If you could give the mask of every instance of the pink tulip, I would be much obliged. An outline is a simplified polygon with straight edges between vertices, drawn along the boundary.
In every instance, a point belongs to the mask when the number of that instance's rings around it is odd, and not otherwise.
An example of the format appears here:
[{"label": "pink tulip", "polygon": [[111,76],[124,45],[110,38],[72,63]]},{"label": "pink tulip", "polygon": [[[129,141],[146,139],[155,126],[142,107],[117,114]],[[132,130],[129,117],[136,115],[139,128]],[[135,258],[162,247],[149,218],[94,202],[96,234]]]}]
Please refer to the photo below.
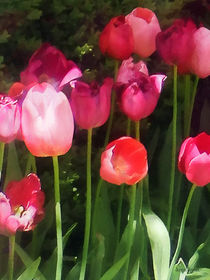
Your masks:
[{"label": "pink tulip", "polygon": [[157,50],[165,62],[170,65],[177,65],[179,73],[183,74],[190,73],[191,69],[191,58],[194,46],[193,40],[192,39],[197,28],[195,24],[190,20],[187,21],[182,19],[176,19],[171,27],[159,33],[156,40],[157,46]]},{"label": "pink tulip", "polygon": [[75,86],[72,90],[71,95],[71,101],[70,101],[74,117],[76,122],[80,127],[84,129],[88,129],[98,127],[103,125],[107,120],[109,116],[110,111],[111,95],[111,91],[113,84],[113,80],[110,78],[106,78],[102,86],[99,86],[96,82],[89,85],[83,82],[75,82]]},{"label": "pink tulip", "polygon": [[20,109],[18,103],[13,99],[9,97],[2,94],[0,94],[0,141],[6,143],[13,141],[16,137],[20,127]]},{"label": "pink tulip", "polygon": [[150,56],[156,49],[156,42],[155,44],[157,34],[161,31],[160,26],[158,20],[156,16],[151,10],[144,8],[135,8],[131,13],[126,16],[126,21],[131,27],[133,32],[134,42],[134,53],[138,54],[141,57],[145,58]]},{"label": "pink tulip", "polygon": [[148,168],[147,159],[147,152],[143,144],[136,140],[130,137],[123,137],[111,142],[106,148],[104,152],[102,153],[101,158],[101,162],[100,175],[102,179],[113,184],[119,185],[124,183],[130,185],[135,184],[141,180],[146,176]]},{"label": "pink tulip", "polygon": [[118,97],[120,107],[123,112],[132,120],[137,121],[147,117],[153,112],[158,102],[162,87],[163,82],[166,78],[165,75],[158,74],[150,76],[148,75],[148,71],[145,64],[141,62],[134,64],[131,58],[122,63],[118,73],[116,87],[119,98]]},{"label": "pink tulip", "polygon": [[22,116],[21,123],[23,139],[30,152],[35,156],[42,157],[63,155],[71,148],[74,126],[72,111],[69,102],[66,97],[62,92],[57,92],[49,83],[43,83],[41,84],[37,84],[29,90],[22,104]]},{"label": "pink tulip", "polygon": [[47,43],[44,43],[39,49],[35,51],[35,52],[30,59],[27,68],[20,73],[21,81],[24,85],[28,85],[32,83],[43,82],[47,82],[53,85],[57,90],[61,90],[65,84],[67,84],[72,81],[82,76],[81,72],[74,62],[66,59],[64,55],[61,51]]},{"label": "pink tulip", "polygon": [[210,30],[204,27],[201,27],[194,33],[193,38],[193,43],[194,47],[191,60],[191,72],[195,74],[199,77],[201,78],[205,78],[210,75],[210,63],[207,61],[210,61],[210,47],[209,49],[210,43]]},{"label": "pink tulip", "polygon": [[24,231],[28,231],[34,229],[37,223],[41,221],[44,216],[44,210],[43,208],[45,197],[44,193],[41,191],[41,187],[39,178],[34,174],[29,174],[28,176],[19,181],[13,181],[8,184],[5,191],[5,194],[1,192],[0,195],[0,234],[7,235],[11,235],[15,234],[17,230]]},{"label": "pink tulip", "polygon": [[181,172],[184,173],[189,181],[198,186],[204,186],[210,182],[210,136],[204,132],[194,137],[189,137],[182,143],[179,155],[178,162],[178,167]]},{"label": "pink tulip", "polygon": [[131,27],[125,22],[125,17],[123,15],[116,17],[112,18],[108,24],[105,27],[100,36],[99,41],[99,45],[101,52],[105,55],[111,56],[113,58],[121,60],[126,59],[132,54],[134,46],[133,36]]}]

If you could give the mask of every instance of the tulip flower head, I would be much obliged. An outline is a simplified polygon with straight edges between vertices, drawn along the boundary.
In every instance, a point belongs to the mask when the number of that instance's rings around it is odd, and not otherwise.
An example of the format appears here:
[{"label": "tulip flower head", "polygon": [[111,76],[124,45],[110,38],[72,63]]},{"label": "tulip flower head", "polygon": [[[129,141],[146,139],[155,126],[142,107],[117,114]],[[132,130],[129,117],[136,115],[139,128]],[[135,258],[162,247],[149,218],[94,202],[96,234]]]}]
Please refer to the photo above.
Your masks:
[{"label": "tulip flower head", "polygon": [[119,185],[124,183],[129,185],[133,185],[143,179],[146,175],[148,170],[147,157],[147,152],[143,144],[133,138],[129,137],[122,137],[110,143],[102,154],[101,157],[101,162],[100,175],[102,179],[113,184]]},{"label": "tulip flower head", "polygon": [[133,53],[134,45],[132,30],[128,23],[125,22],[125,17],[123,15],[116,17],[112,18],[108,24],[105,27],[100,36],[99,41],[99,46],[102,53],[116,59],[121,60],[129,58],[132,53]]},{"label": "tulip flower head", "polygon": [[95,82],[89,85],[83,82],[76,82],[74,86],[76,86],[72,90],[71,95],[71,99],[70,101],[74,117],[77,124],[83,129],[88,129],[98,127],[103,125],[107,120],[109,116],[110,110],[111,96],[111,92],[113,81],[111,78],[106,78],[102,86],[100,86]]},{"label": "tulip flower head", "polygon": [[194,137],[190,137],[185,140],[182,144],[180,149],[178,161],[178,167],[181,172],[184,173],[189,181],[198,186],[204,186],[210,182],[210,136],[204,132]]},{"label": "tulip flower head", "polygon": [[153,112],[158,102],[162,87],[163,82],[166,78],[166,75],[158,74],[150,76],[148,75],[148,71],[146,65],[142,62],[134,64],[131,57],[129,59],[124,61],[120,67],[117,78],[116,82],[116,87],[119,98],[119,104],[122,111],[132,120],[137,121],[147,117]]},{"label": "tulip flower head", "polygon": [[22,83],[26,85],[36,82],[36,83],[40,82],[47,82],[53,85],[58,91],[62,89],[64,85],[82,76],[81,72],[74,62],[66,59],[64,55],[61,51],[47,43],[44,43],[39,49],[35,51],[35,52],[30,59],[27,68],[23,71],[22,71],[20,75]]},{"label": "tulip flower head", "polygon": [[33,230],[37,223],[41,221],[44,216],[44,210],[43,208],[45,197],[44,193],[41,191],[41,187],[39,178],[34,174],[29,174],[28,176],[19,181],[13,181],[8,184],[5,190],[5,194],[1,192],[0,195],[0,234],[7,235],[11,235],[15,234],[17,230],[26,231]]},{"label": "tulip flower head", "polygon": [[43,83],[41,84],[37,84],[29,90],[22,104],[22,114],[21,123],[23,139],[30,152],[35,156],[42,157],[63,155],[70,149],[72,142],[74,127],[73,116],[69,102],[63,92],[57,92],[49,83]]},{"label": "tulip flower head", "polygon": [[179,73],[183,74],[190,73],[191,69],[191,58],[194,47],[194,44],[192,39],[196,30],[196,26],[192,20],[176,19],[172,26],[158,34],[156,39],[157,49],[160,55],[167,64],[172,65],[177,65]]},{"label": "tulip flower head", "polygon": [[150,56],[156,49],[156,42],[155,44],[157,34],[161,31],[159,23],[157,18],[155,14],[150,10],[145,8],[140,8],[140,7],[135,9],[130,13],[126,16],[126,22],[131,26],[133,34],[134,40],[134,53],[138,54],[140,57],[145,58]]},{"label": "tulip flower head", "polygon": [[17,101],[8,96],[1,94],[0,95],[0,141],[6,143],[13,141],[16,137],[20,127],[20,109],[18,104]]}]

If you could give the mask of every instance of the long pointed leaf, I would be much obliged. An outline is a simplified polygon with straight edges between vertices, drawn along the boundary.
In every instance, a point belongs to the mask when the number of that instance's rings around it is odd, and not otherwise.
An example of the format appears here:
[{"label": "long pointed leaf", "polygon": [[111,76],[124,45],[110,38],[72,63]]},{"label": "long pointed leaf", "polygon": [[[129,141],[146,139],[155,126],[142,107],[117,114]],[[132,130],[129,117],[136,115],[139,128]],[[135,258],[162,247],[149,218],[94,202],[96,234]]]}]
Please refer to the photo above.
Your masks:
[{"label": "long pointed leaf", "polygon": [[34,277],[38,269],[39,264],[40,264],[41,259],[40,257],[36,260],[28,267],[27,268],[18,278],[17,280],[32,280]]}]

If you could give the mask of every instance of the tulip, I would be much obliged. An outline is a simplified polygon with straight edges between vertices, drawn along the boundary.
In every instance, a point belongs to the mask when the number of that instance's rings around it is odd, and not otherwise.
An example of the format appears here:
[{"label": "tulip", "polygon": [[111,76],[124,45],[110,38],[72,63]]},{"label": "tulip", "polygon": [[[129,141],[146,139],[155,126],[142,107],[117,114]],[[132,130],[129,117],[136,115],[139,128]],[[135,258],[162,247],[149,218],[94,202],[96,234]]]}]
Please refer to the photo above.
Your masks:
[{"label": "tulip", "polygon": [[30,88],[22,104],[22,113],[21,124],[23,139],[29,151],[35,156],[42,157],[63,155],[70,149],[72,142],[74,126],[72,111],[68,100],[62,92],[57,92],[49,83],[44,83],[38,84]]},{"label": "tulip", "polygon": [[203,186],[210,183],[210,136],[204,132],[194,137],[189,137],[182,143],[178,159],[178,167],[181,172],[184,173],[189,181],[198,186]]},{"label": "tulip", "polygon": [[133,51],[134,45],[132,30],[130,26],[125,21],[125,17],[123,15],[116,17],[112,18],[108,24],[105,27],[100,36],[99,41],[99,46],[101,51],[104,55],[106,54],[111,57],[116,59],[121,60],[129,58]]},{"label": "tulip", "polygon": [[100,175],[102,179],[113,184],[119,185],[125,183],[129,185],[135,184],[141,180],[146,176],[148,170],[147,157],[147,152],[143,144],[133,138],[129,137],[122,137],[108,144],[101,156],[101,162]]},{"label": "tulip", "polygon": [[12,98],[2,94],[0,94],[0,142],[7,143],[13,141],[16,137],[20,127],[20,109],[18,103],[13,99]]},{"label": "tulip", "polygon": [[135,121],[138,121],[150,115],[154,110],[157,104],[161,91],[163,82],[167,76],[159,74],[149,76],[148,71],[145,63],[141,62],[134,64],[131,59],[127,59],[129,60],[123,61],[118,73],[116,87],[119,99],[119,104],[122,111],[131,119]]},{"label": "tulip", "polygon": [[74,62],[66,59],[64,55],[61,51],[47,43],[44,43],[39,49],[35,51],[35,52],[30,59],[27,68],[20,73],[21,81],[24,85],[28,85],[35,82],[47,82],[51,84],[58,90],[62,90],[63,86],[78,78],[82,76],[81,72]]},{"label": "tulip", "polygon": [[138,54],[141,57],[145,58],[150,56],[156,49],[156,42],[155,44],[157,34],[161,31],[160,26],[158,20],[156,16],[151,10],[144,8],[136,8],[130,13],[126,16],[126,21],[131,27],[133,32],[134,42],[134,53]]},{"label": "tulip", "polygon": [[192,40],[194,33],[197,29],[195,24],[190,20],[187,21],[182,19],[178,19],[174,21],[173,25],[164,31],[160,32],[157,36],[156,41],[157,46],[157,50],[165,62],[170,65],[177,65],[179,73],[183,74],[191,72],[191,58],[194,46],[192,45],[194,44]]},{"label": "tulip", "polygon": [[17,230],[26,231],[33,230],[37,223],[41,221],[44,216],[44,211],[43,207],[45,196],[41,189],[40,181],[38,177],[34,174],[29,174],[28,176],[19,181],[12,181],[6,186],[5,193],[0,192],[0,234],[7,235],[14,235]]},{"label": "tulip", "polygon": [[110,110],[111,96],[111,92],[113,81],[111,78],[106,78],[101,88],[97,83],[93,83],[89,85],[83,82],[75,82],[75,86],[72,90],[71,95],[71,99],[70,101],[74,117],[77,124],[83,129],[88,129],[98,127],[103,125],[107,120],[109,116]]},{"label": "tulip", "polygon": [[195,74],[199,77],[201,78],[205,78],[210,75],[210,63],[207,62],[210,60],[210,47],[209,49],[210,41],[210,30],[204,27],[200,27],[199,29],[195,31],[193,38],[194,49],[193,50],[191,61],[191,72]]}]

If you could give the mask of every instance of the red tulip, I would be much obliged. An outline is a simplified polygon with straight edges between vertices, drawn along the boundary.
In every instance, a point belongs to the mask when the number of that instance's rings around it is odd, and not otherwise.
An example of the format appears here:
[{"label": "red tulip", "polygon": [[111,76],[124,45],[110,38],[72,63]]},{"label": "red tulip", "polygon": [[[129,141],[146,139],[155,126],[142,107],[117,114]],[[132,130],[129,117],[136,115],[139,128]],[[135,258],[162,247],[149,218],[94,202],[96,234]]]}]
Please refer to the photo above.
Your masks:
[{"label": "red tulip", "polygon": [[198,186],[203,186],[210,183],[210,136],[204,132],[194,137],[189,137],[182,143],[179,155],[178,162],[178,167],[181,172],[184,173],[189,181]]},{"label": "red tulip", "polygon": [[210,30],[204,27],[201,27],[194,33],[193,38],[193,44],[194,46],[191,61],[191,72],[195,74],[199,77],[201,78],[205,78],[210,75],[210,63],[207,62],[210,61],[210,47],[209,49],[210,43]]},{"label": "red tulip", "polygon": [[43,208],[45,197],[44,193],[41,191],[41,187],[39,178],[34,174],[29,174],[28,176],[19,181],[13,181],[8,184],[4,193],[6,194],[0,193],[0,233],[4,235],[11,235],[15,234],[17,230],[24,231],[28,231],[34,229],[37,223],[41,221],[44,216],[44,210]]},{"label": "red tulip", "polygon": [[156,50],[156,46],[155,42],[157,34],[161,31],[158,20],[156,16],[151,10],[144,8],[135,8],[131,13],[126,16],[126,21],[131,27],[133,32],[134,42],[134,53],[136,53],[141,57],[148,57]]},{"label": "red tulip", "polygon": [[10,97],[0,94],[0,141],[6,143],[13,141],[16,137],[20,127],[20,109],[18,103]]},{"label": "red tulip", "polygon": [[147,117],[153,112],[157,104],[160,94],[162,87],[163,82],[167,76],[160,74],[149,76],[148,71],[145,64],[141,62],[135,64],[132,62],[132,58],[122,62],[118,73],[116,86],[117,92],[119,96],[119,104],[122,111],[132,120],[137,121]]},{"label": "red tulip", "polygon": [[74,117],[76,122],[80,127],[84,129],[88,129],[98,127],[103,125],[107,120],[109,116],[110,110],[111,96],[111,92],[113,81],[111,78],[106,78],[101,88],[97,83],[93,83],[89,85],[83,82],[75,82],[75,86],[72,90],[71,95],[71,105]]},{"label": "red tulip", "polygon": [[62,92],[57,92],[49,83],[43,83],[41,84],[37,84],[29,90],[22,104],[22,118],[21,122],[23,139],[30,152],[35,156],[42,157],[63,155],[71,148],[74,126],[72,111],[69,102],[66,97]]},{"label": "red tulip", "polygon": [[102,179],[109,182],[113,184],[119,185],[125,183],[129,185],[133,185],[141,180],[146,176],[148,168],[147,159],[147,152],[143,144],[136,140],[130,137],[122,137],[110,143],[102,154],[101,157],[101,162],[100,175]]},{"label": "red tulip", "polygon": [[61,51],[47,43],[45,43],[37,50],[35,52],[30,59],[27,67],[20,75],[22,84],[28,85],[34,82],[47,82],[53,85],[57,90],[61,90],[65,84],[67,84],[72,81],[82,76],[81,72],[74,62],[66,59],[64,55]]},{"label": "red tulip", "polygon": [[156,42],[157,46],[157,50],[165,62],[170,65],[177,65],[179,72],[183,74],[186,73],[190,73],[191,69],[191,58],[194,46],[193,45],[193,40],[192,40],[194,33],[197,29],[195,24],[190,20],[187,21],[182,19],[178,19],[174,21],[173,25],[164,31],[160,32],[157,36]]},{"label": "red tulip", "polygon": [[125,18],[122,14],[121,16],[115,17],[110,20],[110,21],[105,27],[100,36],[99,41],[99,46],[102,53],[112,57],[113,58],[121,60],[126,59],[132,54],[134,46],[132,30],[130,26],[125,22]]}]

